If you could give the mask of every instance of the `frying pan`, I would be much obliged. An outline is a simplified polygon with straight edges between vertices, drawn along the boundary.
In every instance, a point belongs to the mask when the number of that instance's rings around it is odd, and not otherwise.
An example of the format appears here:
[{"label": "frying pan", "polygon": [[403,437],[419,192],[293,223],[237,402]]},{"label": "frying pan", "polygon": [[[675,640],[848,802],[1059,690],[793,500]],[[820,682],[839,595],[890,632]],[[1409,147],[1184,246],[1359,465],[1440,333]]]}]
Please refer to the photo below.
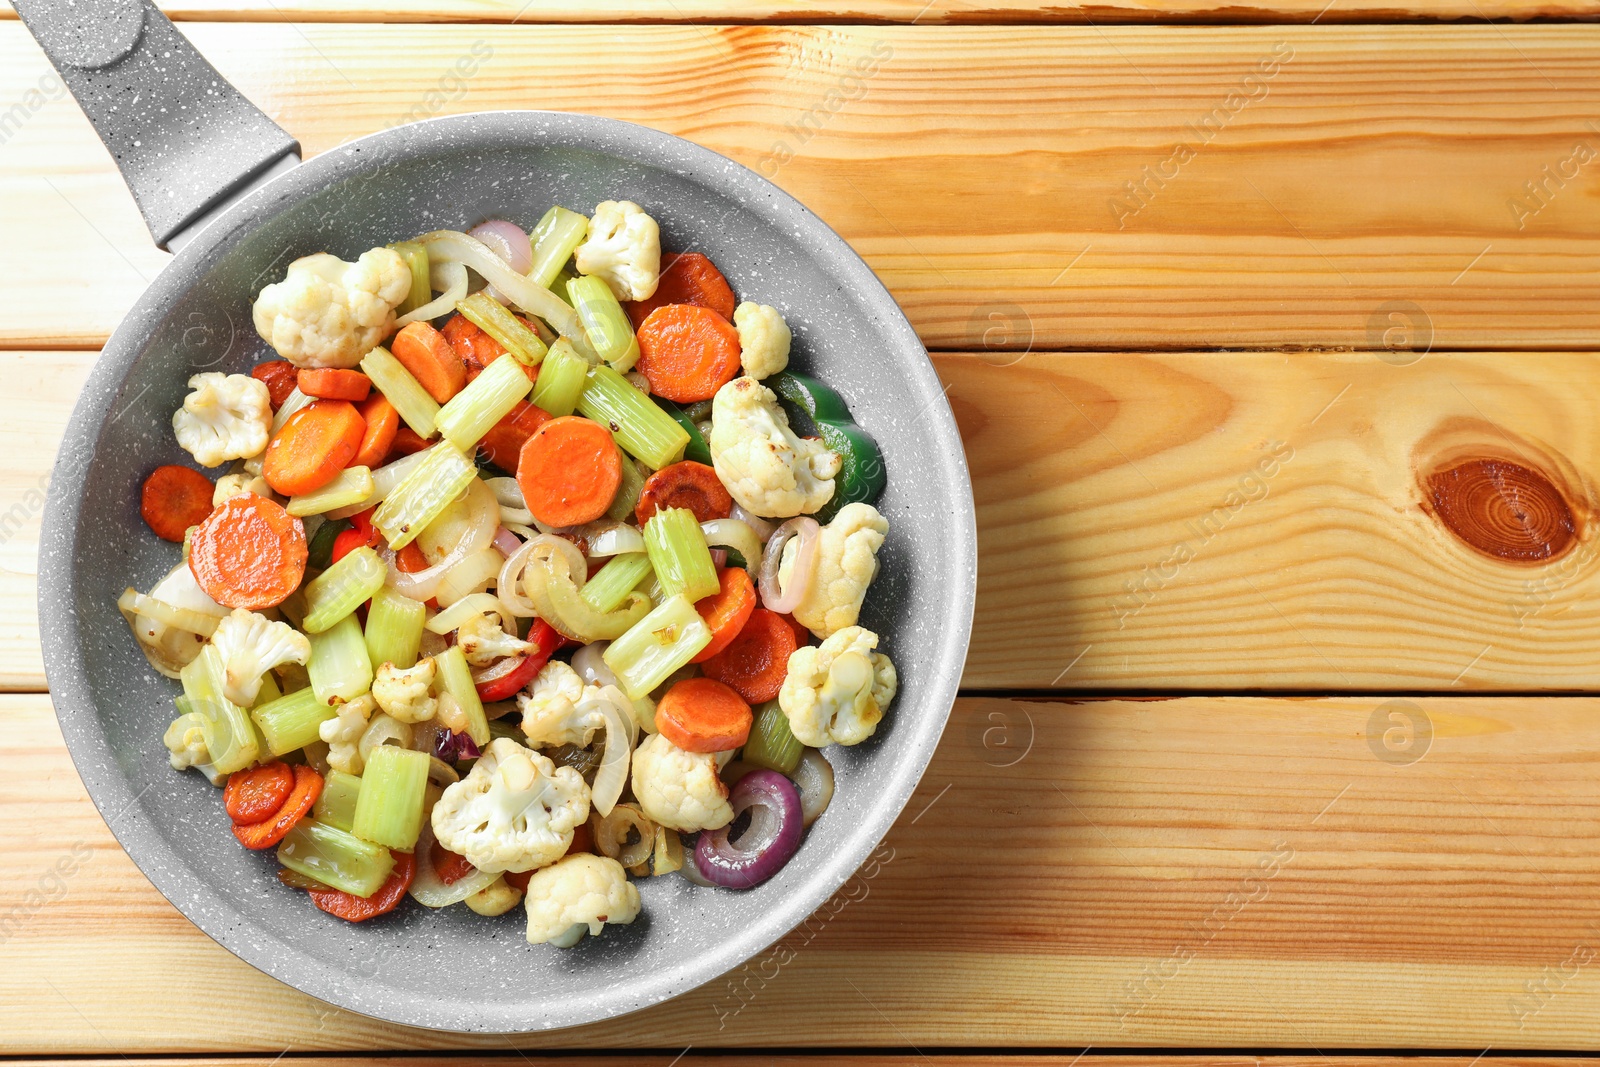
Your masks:
[{"label": "frying pan", "polygon": [[[52,478],[41,543],[39,608],[45,664],[63,734],[91,797],[129,855],[161,892],[205,933],[260,970],[338,1007],[397,1023],[461,1032],[529,1032],[592,1022],[652,1005],[715,978],[762,952],[826,901],[872,853],[919,783],[952,706],[968,641],[976,573],[974,505],[956,427],[939,382],[910,324],[869,268],[813,213],[755,173],[692,143],[618,120],[532,111],[482,113],[435,119],[364,137],[299,164],[297,143],[226,83],[147,0],[17,0],[16,7],[116,158],[157,244],[177,252],[110,339],[74,411]],[[534,220],[553,202],[586,209],[606,198],[635,199],[660,222],[664,248],[708,253],[741,296],[776,305],[795,330],[795,364],[838,388],[883,449],[889,485],[879,505],[892,527],[861,623],[880,633],[900,672],[901,692],[874,739],[827,753],[839,783],[833,804],[780,875],[748,893],[705,889],[673,876],[642,880],[643,915],[565,952],[524,943],[520,909],[498,919],[410,906],[373,923],[346,925],[276,884],[274,858],[235,847],[216,791],[197,774],[171,771],[161,739],[176,687],[147,666],[114,605],[126,585],[147,589],[178,561],[173,545],[156,540],[139,520],[136,489],[156,464],[185,461],[169,423],[196,371],[242,372],[271,353],[250,326],[252,296],[297,257],[324,250],[352,260],[363,250],[435,228],[464,229],[489,216]]]}]

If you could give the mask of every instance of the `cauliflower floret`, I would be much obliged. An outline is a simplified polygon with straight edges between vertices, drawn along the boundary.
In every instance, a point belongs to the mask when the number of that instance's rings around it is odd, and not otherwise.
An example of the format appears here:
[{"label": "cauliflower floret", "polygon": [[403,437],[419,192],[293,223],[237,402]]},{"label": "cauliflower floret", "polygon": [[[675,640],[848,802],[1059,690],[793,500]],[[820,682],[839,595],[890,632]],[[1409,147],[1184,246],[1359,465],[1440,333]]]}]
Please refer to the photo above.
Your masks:
[{"label": "cauliflower floret", "polygon": [[793,334],[779,312],[774,307],[743,301],[734,311],[734,320],[741,347],[741,362],[745,375],[759,380],[776,374],[787,368]]},{"label": "cauliflower floret", "polygon": [[522,728],[530,743],[537,746],[576,745],[587,748],[596,732],[605,726],[605,718],[598,701],[604,699],[600,686],[586,685],[582,679],[567,663],[551,659],[517,699]]},{"label": "cauliflower floret", "polygon": [[598,276],[605,280],[619,300],[643,300],[653,295],[659,282],[660,264],[660,244],[658,223],[632,201],[606,201],[597,205],[589,223],[587,240],[575,250],[576,266],[580,274]]},{"label": "cauliflower floret", "polygon": [[530,880],[527,893],[527,941],[532,944],[554,943],[561,947],[570,947],[580,940],[585,928],[590,936],[598,935],[606,924],[630,924],[641,910],[640,895],[617,860],[585,853],[577,853],[536,873]]},{"label": "cauliflower floret", "polygon": [[433,809],[431,825],[440,845],[461,855],[479,869],[487,872],[528,871],[550,864],[565,854],[573,839],[574,828],[589,816],[589,789],[578,771],[568,766],[557,768],[549,759],[505,737],[493,739],[466,778],[447,787]]},{"label": "cauliflower floret", "polygon": [[420,723],[433,718],[437,710],[437,699],[429,694],[436,675],[435,661],[430,657],[421,660],[411,668],[402,669],[387,661],[379,666],[371,687],[371,695],[382,710],[396,720],[407,723]]},{"label": "cauliflower floret", "polygon": [[274,499],[271,488],[262,476],[242,471],[222,476],[215,485],[212,502],[214,508],[236,496],[247,494],[253,494],[269,499]]},{"label": "cauliflower floret", "polygon": [[191,391],[173,416],[172,423],[178,443],[203,466],[213,467],[230,460],[246,458],[262,452],[268,443],[273,415],[268,389],[264,383],[247,375],[207,372],[192,376],[187,382]]},{"label": "cauliflower floret", "polygon": [[510,885],[502,877],[496,879],[493,883],[467,897],[465,902],[469,909],[482,916],[491,917],[501,915],[509,911],[522,901],[523,893]]},{"label": "cauliflower floret", "polygon": [[484,667],[503,657],[528,654],[534,648],[531,644],[503,631],[499,615],[477,614],[464,621],[457,630],[457,642],[470,665]]},{"label": "cauliflower floret", "polygon": [[319,728],[319,737],[330,746],[327,758],[328,764],[334,769],[358,776],[364,772],[364,758],[359,751],[359,743],[368,726],[368,722],[377,706],[370,693],[339,705],[334,718],[324,721]]},{"label": "cauliflower floret", "polygon": [[849,626],[828,637],[819,647],[799,647],[789,657],[788,672],[777,699],[795,738],[806,745],[820,748],[829,744],[854,745],[871,736],[897,691],[897,674],[888,656],[875,651],[879,636],[858,626]]},{"label": "cauliflower floret", "polygon": [[212,759],[204,740],[204,733],[201,719],[198,713],[191,712],[180,716],[171,723],[163,738],[164,743],[169,751],[169,762],[172,768],[180,771],[192,767],[202,772],[213,785],[223,785],[228,775],[218,772],[212,764]]},{"label": "cauliflower floret", "polygon": [[[822,528],[818,541],[816,568],[811,586],[793,613],[794,619],[823,639],[855,624],[868,587],[878,573],[877,552],[888,530],[887,520],[871,505],[854,501],[843,507],[829,524]],[[792,563],[791,541],[785,552],[786,563]],[[786,568],[780,566],[780,586],[787,578]]]},{"label": "cauliflower floret", "polygon": [[728,790],[719,777],[716,754],[689,752],[679,748],[660,734],[648,737],[634,753],[632,772],[633,789],[643,811],[650,819],[668,828],[684,832],[720,828],[733,820],[733,813],[727,799]]},{"label": "cauliflower floret", "polygon": [[411,271],[399,254],[388,248],[375,248],[362,254],[355,264],[324,252],[294,260],[289,266],[284,281],[263,287],[252,309],[255,328],[280,356],[301,368],[352,368],[386,337],[394,325],[394,309],[406,299],[411,289]]},{"label": "cauliflower floret", "polygon": [[730,381],[714,395],[709,445],[716,473],[736,503],[757,516],[785,518],[815,512],[827,503],[834,493],[834,478],[841,468],[841,457],[818,442],[795,437],[774,393],[747,375]]},{"label": "cauliflower floret", "polygon": [[310,642],[305,636],[283,622],[277,622],[240,607],[221,621],[212,638],[212,643],[219,651],[225,665],[225,695],[232,702],[246,708],[251,706],[259,693],[263,675],[268,671],[286,663],[306,664],[310,654]]}]

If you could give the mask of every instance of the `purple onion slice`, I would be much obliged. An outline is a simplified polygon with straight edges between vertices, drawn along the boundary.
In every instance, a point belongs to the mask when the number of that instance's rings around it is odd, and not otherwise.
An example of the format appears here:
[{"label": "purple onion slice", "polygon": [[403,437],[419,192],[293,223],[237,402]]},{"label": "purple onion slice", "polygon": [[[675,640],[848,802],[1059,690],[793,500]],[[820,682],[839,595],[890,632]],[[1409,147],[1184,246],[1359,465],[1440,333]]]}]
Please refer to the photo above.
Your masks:
[{"label": "purple onion slice", "polygon": [[[728,826],[700,833],[694,852],[695,866],[704,879],[718,886],[737,889],[749,889],[774,876],[798,850],[804,830],[800,795],[792,782],[780,773],[764,769],[747,774],[735,786],[729,799],[735,818]],[[736,841],[730,839],[730,829],[748,811],[750,823]]]}]

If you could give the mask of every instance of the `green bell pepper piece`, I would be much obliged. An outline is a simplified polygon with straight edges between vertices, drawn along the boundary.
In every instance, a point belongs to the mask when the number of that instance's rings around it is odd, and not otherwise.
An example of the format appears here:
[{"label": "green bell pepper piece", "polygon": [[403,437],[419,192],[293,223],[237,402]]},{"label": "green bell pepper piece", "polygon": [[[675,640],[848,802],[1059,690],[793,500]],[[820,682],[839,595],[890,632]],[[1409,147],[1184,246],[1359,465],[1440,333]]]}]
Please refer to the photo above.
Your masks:
[{"label": "green bell pepper piece", "polygon": [[672,401],[652,394],[651,399],[684,428],[689,435],[689,442],[684,451],[683,459],[711,466],[712,460],[707,441],[682,407]]},{"label": "green bell pepper piece", "polygon": [[815,516],[819,522],[828,523],[844,505],[854,502],[872,503],[880,496],[886,484],[886,471],[880,449],[872,437],[855,424],[844,400],[835,390],[815,379],[789,371],[785,371],[764,382],[781,398],[806,414],[825,445],[841,457],[841,469],[835,480],[835,494]]}]

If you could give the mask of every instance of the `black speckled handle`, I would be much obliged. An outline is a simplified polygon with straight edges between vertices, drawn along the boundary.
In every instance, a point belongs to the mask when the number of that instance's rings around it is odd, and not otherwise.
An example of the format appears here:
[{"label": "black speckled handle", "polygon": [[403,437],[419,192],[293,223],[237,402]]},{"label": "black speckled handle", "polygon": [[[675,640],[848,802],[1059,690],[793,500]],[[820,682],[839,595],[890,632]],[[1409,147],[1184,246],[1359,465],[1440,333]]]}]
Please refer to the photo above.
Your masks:
[{"label": "black speckled handle", "polygon": [[300,149],[297,142],[224,80],[149,0],[14,0],[14,7],[66,83],[116,161],[155,240],[160,248],[216,205]]}]

